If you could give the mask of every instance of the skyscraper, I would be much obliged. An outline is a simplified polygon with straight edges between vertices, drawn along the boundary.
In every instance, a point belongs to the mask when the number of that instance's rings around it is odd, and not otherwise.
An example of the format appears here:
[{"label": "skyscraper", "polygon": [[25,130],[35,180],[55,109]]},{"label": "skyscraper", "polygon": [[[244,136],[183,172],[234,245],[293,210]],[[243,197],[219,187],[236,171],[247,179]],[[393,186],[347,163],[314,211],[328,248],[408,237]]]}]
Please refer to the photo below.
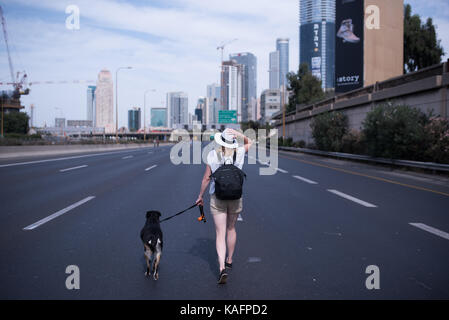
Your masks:
[{"label": "skyscraper", "polygon": [[280,87],[287,84],[286,82],[286,78],[287,74],[289,71],[289,39],[287,38],[278,38],[276,42],[276,49],[278,53],[279,51],[279,87]]},{"label": "skyscraper", "polygon": [[208,124],[208,106],[206,102],[206,98],[201,96],[198,100],[196,109],[195,108],[195,115],[197,115],[197,110],[201,110],[201,114],[200,117],[201,118],[200,120],[198,116],[197,120],[199,121],[203,124]]},{"label": "skyscraper", "polygon": [[103,70],[98,74],[97,84],[95,92],[96,101],[95,116],[95,126],[98,127],[105,128],[105,133],[111,133],[115,132],[115,126],[113,120],[113,84],[112,77],[111,73],[107,70]]},{"label": "skyscraper", "polygon": [[217,124],[218,122],[218,111],[220,110],[221,102],[221,87],[219,86],[215,83],[212,84],[207,86],[207,103],[209,112],[208,113],[208,124]]},{"label": "skyscraper", "polygon": [[273,90],[278,89],[279,89],[280,85],[279,61],[279,51],[275,51],[270,53],[269,58],[269,88]]},{"label": "skyscraper", "polygon": [[256,119],[257,97],[257,59],[252,53],[247,52],[243,53],[236,53],[230,55],[230,60],[235,60],[238,64],[243,65],[244,69],[242,83],[243,81],[242,104],[242,111],[241,113],[242,121],[246,122],[247,121]]},{"label": "skyscraper", "polygon": [[87,115],[86,120],[91,121],[92,121],[93,124],[95,124],[95,94],[96,86],[88,86],[87,91]]},{"label": "skyscraper", "polygon": [[135,132],[139,130],[141,126],[141,109],[139,108],[134,108],[130,110],[128,110],[128,128],[130,132]]},{"label": "skyscraper", "polygon": [[242,104],[244,100],[245,92],[244,80],[245,74],[245,65],[239,64],[234,60],[224,61],[222,67],[223,72],[222,73],[221,93],[222,95],[222,110],[236,110],[237,114],[238,122],[243,121],[243,113],[247,113],[242,109]]},{"label": "skyscraper", "polygon": [[167,95],[167,101],[166,99],[167,107],[167,122],[169,128],[180,127],[187,125],[189,121],[188,116],[188,95],[183,92],[168,92]]},{"label": "skyscraper", "polygon": [[335,73],[335,13],[335,0],[299,0],[299,63],[307,63],[313,75],[322,81],[322,89],[330,89],[335,87],[335,81],[334,77]]}]

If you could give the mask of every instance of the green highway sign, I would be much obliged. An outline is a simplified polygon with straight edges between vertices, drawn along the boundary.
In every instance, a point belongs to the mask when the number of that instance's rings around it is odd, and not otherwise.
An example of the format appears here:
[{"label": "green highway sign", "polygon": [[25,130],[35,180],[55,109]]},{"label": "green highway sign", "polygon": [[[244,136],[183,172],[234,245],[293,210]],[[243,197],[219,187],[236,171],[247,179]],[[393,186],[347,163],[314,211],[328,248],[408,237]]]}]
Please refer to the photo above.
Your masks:
[{"label": "green highway sign", "polygon": [[219,115],[218,120],[219,124],[237,124],[237,111],[235,110],[219,110]]}]

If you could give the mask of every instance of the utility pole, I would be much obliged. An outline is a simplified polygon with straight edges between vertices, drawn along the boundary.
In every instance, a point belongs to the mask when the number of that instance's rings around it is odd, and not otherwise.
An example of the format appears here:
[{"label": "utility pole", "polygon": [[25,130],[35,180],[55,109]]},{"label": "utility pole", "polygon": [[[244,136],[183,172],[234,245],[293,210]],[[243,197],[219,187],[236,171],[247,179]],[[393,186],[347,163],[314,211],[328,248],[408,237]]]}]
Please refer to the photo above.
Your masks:
[{"label": "utility pole", "polygon": [[283,136],[282,134],[283,138],[284,141],[286,136],[285,119],[286,115],[285,98],[285,85],[282,85],[282,89],[281,92],[282,96],[281,97],[281,101],[283,113]]},{"label": "utility pole", "polygon": [[1,133],[0,137],[3,138],[4,136],[4,99],[3,94],[0,99],[1,101]]}]

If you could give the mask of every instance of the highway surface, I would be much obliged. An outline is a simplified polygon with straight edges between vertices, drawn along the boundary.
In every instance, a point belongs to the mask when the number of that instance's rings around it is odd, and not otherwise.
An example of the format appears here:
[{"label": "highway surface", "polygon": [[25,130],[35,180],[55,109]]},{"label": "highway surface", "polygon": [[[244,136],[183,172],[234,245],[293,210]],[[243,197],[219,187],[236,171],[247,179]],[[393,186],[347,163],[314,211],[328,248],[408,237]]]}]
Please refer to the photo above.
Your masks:
[{"label": "highway surface", "polygon": [[[197,197],[205,165],[173,165],[170,160],[170,146],[65,157],[57,156],[0,161],[0,299],[407,299],[449,299],[449,180],[379,167],[291,153],[279,153],[279,171],[273,176],[259,176],[260,163],[243,166],[248,178],[244,186],[243,211],[237,225],[238,239],[233,269],[225,286],[217,286],[218,266],[216,261],[214,225],[206,204],[207,224],[196,222],[200,211],[196,209],[163,223],[164,248],[160,269],[160,278],[157,282],[144,276],[145,264],[139,233],[145,221],[145,212],[151,209],[160,210],[165,218],[193,204]],[[66,268],[75,264],[80,270],[80,290],[66,289]],[[380,289],[368,290],[365,283],[368,276],[366,268],[373,265],[379,268]]]}]

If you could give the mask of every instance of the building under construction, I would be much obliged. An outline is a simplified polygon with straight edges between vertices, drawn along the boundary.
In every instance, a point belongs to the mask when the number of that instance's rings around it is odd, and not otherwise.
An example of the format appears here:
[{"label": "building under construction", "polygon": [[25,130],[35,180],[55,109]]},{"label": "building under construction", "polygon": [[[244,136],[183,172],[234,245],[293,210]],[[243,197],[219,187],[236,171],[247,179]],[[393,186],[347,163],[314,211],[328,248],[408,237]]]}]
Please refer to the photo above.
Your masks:
[{"label": "building under construction", "polygon": [[27,84],[27,75],[23,72],[18,72],[15,74],[13,67],[12,61],[9,48],[7,28],[5,19],[3,14],[3,10],[0,5],[0,16],[7,53],[10,72],[12,82],[8,83],[0,83],[0,85],[11,85],[13,88],[13,90],[6,90],[0,91],[0,96],[1,112],[0,117],[3,118],[3,114],[7,114],[11,112],[18,112],[25,107],[21,105],[20,99],[21,95],[28,95],[30,89],[26,88]]}]

